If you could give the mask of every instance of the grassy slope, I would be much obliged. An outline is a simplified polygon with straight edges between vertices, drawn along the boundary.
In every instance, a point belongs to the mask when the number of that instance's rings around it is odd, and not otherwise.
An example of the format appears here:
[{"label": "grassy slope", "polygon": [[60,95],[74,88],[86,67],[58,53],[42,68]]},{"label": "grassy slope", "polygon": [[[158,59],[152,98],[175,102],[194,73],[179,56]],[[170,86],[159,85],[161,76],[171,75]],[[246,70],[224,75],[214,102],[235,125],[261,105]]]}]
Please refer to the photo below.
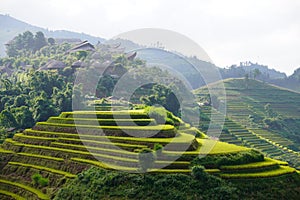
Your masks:
[{"label": "grassy slope", "polygon": [[[0,151],[1,156],[4,156],[0,163],[2,167],[0,175],[0,178],[5,177],[12,181],[17,180],[19,184],[24,185],[23,190],[30,190],[35,187],[31,183],[31,175],[37,172],[49,178],[51,188],[47,187],[41,190],[51,196],[56,187],[60,186],[64,183],[63,179],[70,179],[75,177],[74,175],[91,166],[95,166],[106,169],[117,169],[127,171],[137,172],[138,155],[134,150],[148,146],[152,148],[154,143],[159,143],[163,145],[173,144],[173,148],[162,150],[163,157],[159,158],[155,161],[154,166],[150,171],[163,177],[167,177],[167,174],[190,174],[192,169],[189,169],[191,160],[199,155],[222,156],[231,155],[249,151],[249,148],[234,145],[205,138],[195,140],[194,136],[183,132],[187,130],[179,131],[176,138],[141,138],[127,137],[84,135],[80,136],[75,133],[61,132],[59,133],[27,129],[24,133],[18,134],[12,139],[7,139]],[[270,160],[266,160],[261,163],[254,163],[250,168],[256,171],[241,174],[233,170],[229,171],[231,177],[227,175],[228,170],[223,172],[221,168],[220,169],[214,168],[206,170],[206,172],[217,175],[219,174],[225,178],[233,178],[270,177],[277,176],[294,172],[292,169],[287,170],[278,163],[272,163],[276,168],[265,168],[261,169],[261,166],[267,166]],[[95,151],[94,155],[101,159],[101,161],[96,160],[87,150],[80,141],[80,137],[84,137],[84,141],[86,145],[91,145],[88,149],[91,151]],[[196,149],[182,150],[179,148],[191,143],[199,143]],[[114,148],[114,144],[125,144],[117,146],[122,147],[127,147],[129,151],[123,151]],[[0,190],[7,191],[5,195],[9,195],[10,189],[5,186],[0,184]],[[165,164],[170,164],[166,169],[154,170]],[[169,160],[174,158],[174,155],[181,159],[174,162]],[[92,112],[80,112],[81,116],[85,113],[90,116]],[[73,113],[64,113],[69,119]],[[19,191],[18,195],[24,197],[22,192]],[[184,195],[180,189],[179,195]],[[58,124],[58,126],[65,126],[65,124]],[[140,115],[140,112],[135,112],[136,115]],[[124,112],[118,112],[122,116]],[[187,184],[184,181],[179,184]],[[162,127],[162,124],[156,127]],[[146,127],[140,127],[142,130]],[[41,189],[36,187],[37,191]]]},{"label": "grassy slope", "polygon": [[[300,106],[300,94],[292,91],[281,88],[258,81],[249,79],[248,84],[245,79],[228,79],[223,81],[226,89],[227,117],[239,125],[239,127],[231,124],[234,124],[226,121],[225,125],[233,135],[243,140],[244,144],[254,147],[260,148],[258,143],[252,140],[261,140],[263,144],[259,145],[263,148],[264,146],[269,149],[274,148],[274,157],[289,161],[294,162],[295,166],[300,166],[300,161],[297,162],[297,156],[299,161],[300,159],[299,154],[300,142],[299,138],[300,126],[299,108]],[[284,122],[283,128],[279,130],[273,129],[264,130],[263,118],[268,117],[265,111],[264,107],[268,102],[272,110],[280,116]],[[200,97],[208,93],[207,88],[201,88],[194,91],[194,93]],[[255,121],[251,121],[248,115],[257,116],[262,119]],[[221,139],[224,138],[226,142],[234,139],[229,136],[221,135]],[[212,84],[212,89],[220,88],[219,84]],[[242,137],[244,135],[248,137],[249,142]],[[243,133],[250,132],[247,136]],[[269,154],[269,151],[264,152]]]}]

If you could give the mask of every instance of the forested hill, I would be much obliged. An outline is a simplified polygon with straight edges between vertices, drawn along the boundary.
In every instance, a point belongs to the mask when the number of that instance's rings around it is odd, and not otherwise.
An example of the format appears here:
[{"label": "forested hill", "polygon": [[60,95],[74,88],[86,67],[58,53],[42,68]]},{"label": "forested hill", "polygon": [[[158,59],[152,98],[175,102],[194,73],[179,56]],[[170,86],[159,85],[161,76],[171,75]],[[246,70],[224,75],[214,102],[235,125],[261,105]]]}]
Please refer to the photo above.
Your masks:
[{"label": "forested hill", "polygon": [[0,55],[2,58],[5,54],[5,44],[19,34],[24,32],[27,31],[35,32],[42,31],[45,35],[46,37],[61,38],[74,38],[83,40],[87,40],[92,43],[96,44],[98,41],[102,42],[106,39],[99,37],[92,36],[87,34],[74,32],[65,30],[60,30],[52,31],[47,29],[32,25],[12,17],[8,15],[4,15],[0,14],[0,36],[1,34],[0,41]]}]

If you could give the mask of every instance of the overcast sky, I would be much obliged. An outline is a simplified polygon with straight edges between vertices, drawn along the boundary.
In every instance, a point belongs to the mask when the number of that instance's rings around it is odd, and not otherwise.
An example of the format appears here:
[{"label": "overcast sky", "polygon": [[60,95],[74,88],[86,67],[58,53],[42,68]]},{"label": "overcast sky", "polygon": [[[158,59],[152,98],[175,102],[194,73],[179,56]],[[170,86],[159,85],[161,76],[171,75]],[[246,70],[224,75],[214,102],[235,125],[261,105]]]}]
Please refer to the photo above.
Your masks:
[{"label": "overcast sky", "polygon": [[123,32],[141,28],[160,28],[172,30],[185,35],[199,44],[207,53],[217,66],[223,67],[237,64],[241,61],[248,61],[257,62],[290,74],[300,66],[300,0],[294,0],[188,0],[182,1],[176,0],[56,0],[0,0],[0,13],[7,14],[31,24],[53,30],[62,29],[86,33],[108,39]]}]

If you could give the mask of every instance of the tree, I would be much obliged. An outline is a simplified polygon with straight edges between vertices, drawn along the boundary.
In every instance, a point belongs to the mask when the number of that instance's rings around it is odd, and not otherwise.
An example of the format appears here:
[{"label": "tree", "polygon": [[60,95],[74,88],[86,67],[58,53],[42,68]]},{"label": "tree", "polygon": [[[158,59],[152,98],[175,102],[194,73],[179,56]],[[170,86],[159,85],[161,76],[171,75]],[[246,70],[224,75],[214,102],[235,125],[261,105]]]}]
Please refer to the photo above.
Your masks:
[{"label": "tree", "polygon": [[27,106],[23,106],[19,107],[14,110],[15,114],[15,118],[19,128],[23,128],[23,129],[32,127],[33,126],[35,122],[33,118],[32,113]]},{"label": "tree", "polygon": [[23,49],[28,51],[32,51],[34,49],[35,43],[34,35],[31,33],[33,32],[27,31],[23,33],[24,34],[20,36],[22,37],[18,39],[22,39],[21,45],[22,44],[19,48],[20,50]]},{"label": "tree", "polygon": [[53,38],[48,38],[48,42],[50,45],[54,45],[55,43],[55,39]]},{"label": "tree", "polygon": [[163,146],[161,144],[157,143],[155,143],[153,149],[155,151],[156,157],[160,157],[162,154]]},{"label": "tree", "polygon": [[35,186],[39,186],[44,187],[48,185],[49,184],[49,180],[47,178],[43,178],[40,174],[36,173],[31,176],[32,182],[33,185]]},{"label": "tree", "polygon": [[276,118],[278,115],[271,107],[270,103],[268,103],[264,106],[265,112],[267,115],[267,117],[272,118]]},{"label": "tree", "polygon": [[57,108],[58,108],[59,112],[68,111],[72,110],[72,91],[71,84],[67,84],[66,88],[64,89],[59,89],[55,87],[53,90],[52,98],[54,106]]},{"label": "tree", "polygon": [[84,96],[82,94],[82,86],[80,85],[75,85],[72,92],[72,109],[75,110],[80,110],[84,109],[84,105],[85,106],[83,102],[84,102]]},{"label": "tree", "polygon": [[20,107],[26,105],[26,99],[25,95],[22,95],[22,94],[18,96],[14,99],[14,105],[12,106],[16,107]]},{"label": "tree", "polygon": [[249,74],[247,74],[249,73],[245,74],[245,79],[244,77],[245,81],[246,89],[250,88],[249,87]]},{"label": "tree", "polygon": [[100,78],[99,82],[96,89],[96,96],[101,98],[111,96],[112,92],[114,88],[114,84],[115,85],[113,80],[111,76],[109,75],[104,75],[104,76]]},{"label": "tree", "polygon": [[45,37],[44,36],[43,32],[40,31],[36,32],[36,33],[34,37],[34,49],[33,49],[35,53],[38,49],[39,50],[43,47],[47,45],[47,42]]},{"label": "tree", "polygon": [[1,79],[1,81],[4,86],[6,90],[7,91],[11,89],[12,85],[12,83],[9,79],[5,78],[6,79]]},{"label": "tree", "polygon": [[151,106],[155,105],[157,104],[162,106],[177,116],[179,115],[180,104],[176,96],[172,91],[171,89],[165,86],[157,84],[154,84],[152,88],[149,95],[145,95],[140,98],[140,101],[145,104]]},{"label": "tree", "polygon": [[139,153],[138,157],[139,159],[139,164],[141,172],[147,172],[148,169],[153,167],[155,159],[155,157],[152,150],[148,148],[143,148]]},{"label": "tree", "polygon": [[20,34],[11,40],[6,46],[6,52],[9,57],[14,57],[26,54],[27,55],[29,54],[27,53],[35,52],[39,50],[48,44],[44,35],[41,31],[37,32],[34,36],[32,32],[28,31],[27,31],[22,34]]},{"label": "tree", "polygon": [[255,80],[256,78],[257,77],[261,75],[261,71],[259,69],[255,69],[253,73],[253,76]]},{"label": "tree", "polygon": [[192,169],[192,175],[195,179],[203,181],[205,181],[208,179],[208,175],[207,172],[203,171],[206,169],[204,167],[200,165],[195,165],[197,166],[193,166]]},{"label": "tree", "polygon": [[50,100],[49,98],[48,100],[46,93],[44,92],[42,92],[40,96],[36,97],[35,101],[34,99],[33,108],[34,112],[33,113],[33,117],[35,121],[45,121],[51,116],[58,114],[57,109],[58,108],[55,108]]},{"label": "tree", "polygon": [[10,111],[6,110],[3,110],[0,114],[0,125],[6,128],[15,127],[17,126],[17,123],[13,115]]}]

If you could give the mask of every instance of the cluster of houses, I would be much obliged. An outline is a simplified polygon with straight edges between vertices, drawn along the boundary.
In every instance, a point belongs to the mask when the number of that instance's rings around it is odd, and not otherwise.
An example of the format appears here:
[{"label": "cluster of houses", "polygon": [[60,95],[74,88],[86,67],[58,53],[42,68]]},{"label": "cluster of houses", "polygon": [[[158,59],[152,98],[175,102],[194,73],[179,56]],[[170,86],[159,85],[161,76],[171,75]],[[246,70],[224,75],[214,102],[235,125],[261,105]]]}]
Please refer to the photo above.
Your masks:
[{"label": "cluster of houses", "polygon": [[[121,43],[111,44],[101,44],[99,41],[96,45],[97,49],[103,52],[109,52],[101,57],[106,61],[98,65],[106,67],[108,72],[112,72],[116,70],[112,69],[115,67],[113,62],[110,60],[112,59],[111,54],[124,53],[125,49],[124,47],[121,47]],[[75,44],[75,46],[67,51],[66,54],[71,53],[83,51],[94,52],[93,57],[95,59],[99,58],[100,60],[101,55],[96,52],[95,46],[87,41],[81,41],[78,39],[76,39],[65,41],[65,39],[61,39],[61,42],[59,39],[55,39],[56,43],[60,43],[67,42]],[[63,62],[59,60],[49,60],[45,65],[41,66],[38,70],[62,70],[69,66]],[[7,74],[9,77],[14,71],[14,70],[10,63],[0,67],[0,74]],[[84,68],[88,64],[80,60],[78,60],[72,63],[70,67],[74,69],[79,68]],[[127,55],[128,60],[133,60],[137,54],[135,51]],[[33,66],[30,65],[22,65],[18,69],[25,71]],[[119,76],[121,73],[115,74],[111,73],[112,76]]]},{"label": "cluster of houses", "polygon": [[[106,68],[107,72],[111,72],[110,75],[115,76],[119,76],[120,74],[120,73],[114,74],[113,71],[116,71],[115,68],[115,64],[111,59],[111,54],[118,53],[124,53],[125,49],[126,48],[120,47],[121,43],[114,44],[108,45],[102,44],[98,41],[97,48],[101,50],[99,51],[105,52],[109,52],[108,54],[104,55],[103,59],[107,61],[102,62],[104,63],[95,64],[95,66],[103,67],[104,65],[107,69]],[[93,56],[93,59],[100,59],[101,55],[96,52],[95,46],[88,42],[89,41],[84,41],[77,44],[72,48],[67,51],[66,53],[72,53],[81,51],[94,52]],[[68,66],[63,62],[58,60],[50,60],[43,66],[38,70],[59,70],[63,69]],[[87,66],[87,63],[84,62],[80,60],[78,60],[73,63],[72,62],[71,68],[75,69],[78,68],[83,68]],[[132,60],[136,57],[137,53],[136,52],[132,52],[132,53],[127,54],[127,59]],[[123,74],[124,73],[124,69],[118,70],[118,72],[122,71],[121,74]]]}]

